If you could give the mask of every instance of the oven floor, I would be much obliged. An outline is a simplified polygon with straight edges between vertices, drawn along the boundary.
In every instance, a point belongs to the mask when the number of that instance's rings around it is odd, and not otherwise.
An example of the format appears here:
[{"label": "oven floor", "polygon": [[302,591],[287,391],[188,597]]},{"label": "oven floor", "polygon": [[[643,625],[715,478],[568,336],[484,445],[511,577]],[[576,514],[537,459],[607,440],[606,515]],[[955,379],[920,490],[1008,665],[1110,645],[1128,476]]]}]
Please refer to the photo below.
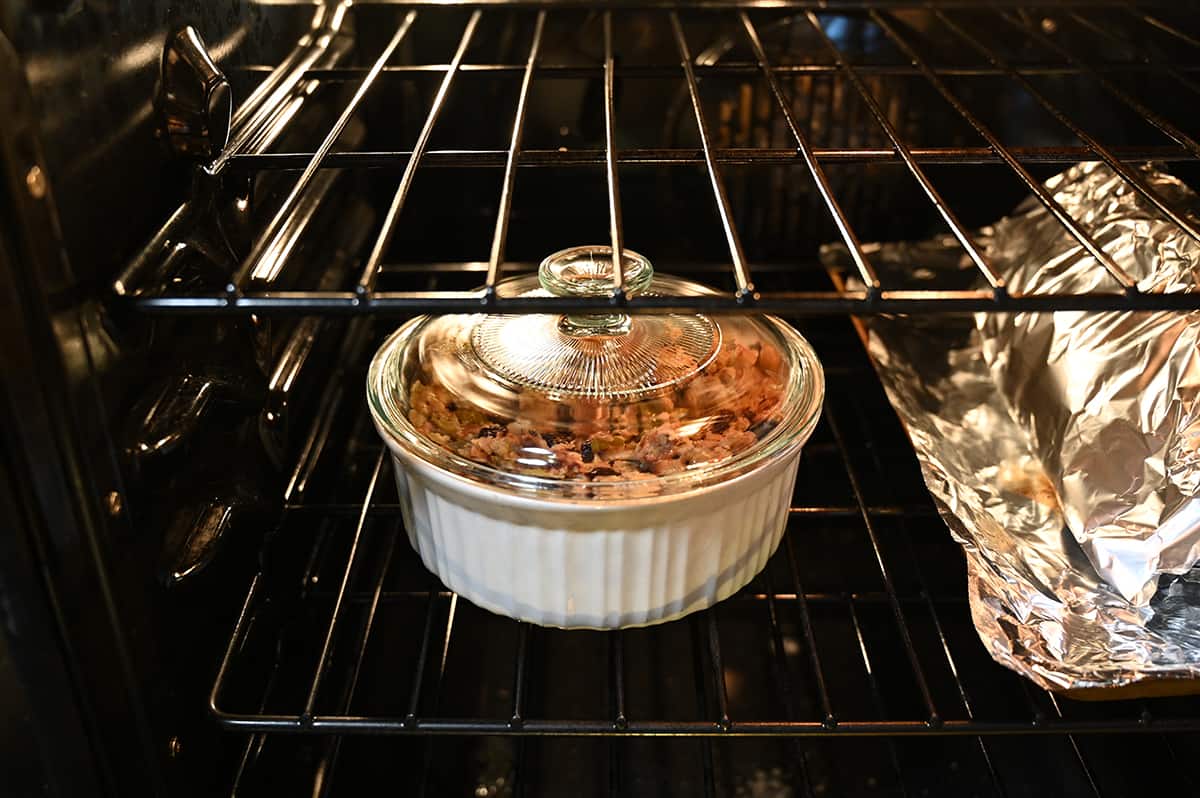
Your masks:
[{"label": "oven floor", "polygon": [[[370,499],[340,621],[312,708],[316,715],[350,716],[359,724],[347,735],[229,732],[240,763],[228,782],[236,795],[687,796],[1138,796],[1157,791],[1196,794],[1192,764],[1200,753],[1200,735],[1141,729],[1138,718],[1200,718],[1200,701],[1191,698],[1090,704],[1052,698],[991,661],[971,626],[965,595],[964,561],[925,492],[912,451],[846,319],[797,321],[829,371],[826,415],[804,454],[787,537],[765,571],[736,596],[706,613],[650,629],[605,633],[539,629],[493,615],[451,595],[423,568],[404,536],[389,465],[360,405],[348,400],[336,413],[326,453],[268,543],[250,622],[221,683],[220,710],[248,717],[299,718],[312,684],[365,495]],[[514,715],[566,725],[612,721],[620,707],[631,728],[653,721],[712,726],[721,717],[722,686],[729,719],[739,722],[820,721],[829,713],[841,724],[893,722],[897,733],[855,737],[819,729],[808,737],[660,736],[615,736],[607,725],[598,736],[415,735],[401,726],[407,716],[463,733],[463,723],[505,723]],[[1109,722],[1131,733],[1034,734],[1034,718],[1055,722]],[[932,710],[963,735],[919,735]],[[894,583],[898,620],[881,575],[881,560]],[[877,559],[852,478],[879,547]],[[716,641],[722,680],[710,652]]]}]

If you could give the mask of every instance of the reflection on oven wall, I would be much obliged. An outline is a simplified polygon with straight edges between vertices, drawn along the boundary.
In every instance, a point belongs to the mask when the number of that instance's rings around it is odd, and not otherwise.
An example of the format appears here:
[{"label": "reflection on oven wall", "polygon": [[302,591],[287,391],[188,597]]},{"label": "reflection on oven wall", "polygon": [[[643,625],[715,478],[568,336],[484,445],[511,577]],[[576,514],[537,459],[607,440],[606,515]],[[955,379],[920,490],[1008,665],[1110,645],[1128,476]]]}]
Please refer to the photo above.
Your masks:
[{"label": "reflection on oven wall", "polygon": [[[163,49],[168,33],[190,24],[200,31],[211,55],[222,66],[276,63],[308,23],[304,15],[247,1],[117,2],[111,0],[8,0],[0,6],[0,30],[23,56],[25,75],[37,100],[42,140],[75,274],[85,281],[110,276],[161,222],[160,207],[180,200],[187,183],[187,167],[170,159],[156,136],[152,105]],[[235,103],[247,95],[249,83],[234,86]],[[240,73],[226,69],[236,82]]]}]

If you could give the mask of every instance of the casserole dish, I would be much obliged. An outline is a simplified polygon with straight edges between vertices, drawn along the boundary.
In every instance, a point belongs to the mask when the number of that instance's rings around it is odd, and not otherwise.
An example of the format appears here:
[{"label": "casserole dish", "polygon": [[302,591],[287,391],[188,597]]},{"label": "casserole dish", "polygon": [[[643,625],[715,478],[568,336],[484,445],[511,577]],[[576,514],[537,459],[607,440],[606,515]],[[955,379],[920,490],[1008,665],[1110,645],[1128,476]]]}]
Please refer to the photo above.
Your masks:
[{"label": "casserole dish", "polygon": [[[392,454],[407,532],[425,564],[453,590],[485,609],[542,625],[606,629],[659,623],[710,606],[741,588],[766,564],[786,526],[800,450],[817,423],[824,394],[823,372],[808,342],[781,320],[760,316],[713,318],[699,314],[638,315],[594,313],[583,315],[469,314],[411,319],[387,339],[370,364],[367,391],[374,424]],[[575,247],[547,257],[536,275],[507,280],[496,287],[504,296],[603,295],[612,289],[611,248]],[[711,294],[705,286],[655,274],[645,258],[627,249],[622,255],[627,291],[650,295]]]}]

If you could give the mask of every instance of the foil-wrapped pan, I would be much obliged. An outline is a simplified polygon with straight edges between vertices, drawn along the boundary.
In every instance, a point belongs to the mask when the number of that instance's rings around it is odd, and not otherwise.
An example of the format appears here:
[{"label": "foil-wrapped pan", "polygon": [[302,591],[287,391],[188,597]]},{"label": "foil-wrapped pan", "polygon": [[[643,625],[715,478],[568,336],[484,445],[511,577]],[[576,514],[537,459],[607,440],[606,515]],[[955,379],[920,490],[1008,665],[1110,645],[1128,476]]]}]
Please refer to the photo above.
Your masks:
[{"label": "foil-wrapped pan", "polygon": [[[865,321],[869,354],[916,450],[927,486],[948,526],[967,554],[969,596],[974,624],[993,658],[1049,689],[1076,691],[1127,686],[1147,680],[1200,678],[1200,569],[1193,569],[1200,552],[1199,445],[1200,313],[1059,313],[875,318]],[[1146,291],[1190,291],[1200,280],[1200,247],[1102,165],[1081,164],[1046,182],[1057,201],[1090,232],[1106,253]],[[1033,198],[975,238],[1014,292],[1075,292],[1115,287],[1104,268]],[[868,253],[886,285],[977,288],[978,275],[952,238],[924,242],[868,245]],[[1177,179],[1147,167],[1143,175],[1175,207],[1197,207],[1196,197]],[[849,274],[851,262],[842,246],[827,246],[821,256],[829,268]]]},{"label": "foil-wrapped pan", "polygon": [[[993,377],[1054,483],[1068,526],[1101,576],[1131,603],[1144,606],[1155,593],[1160,575],[1186,573],[1200,557],[1200,313],[1059,312],[980,315],[983,351]],[[1200,244],[1150,206],[1128,183],[1098,163],[1088,163],[1057,176],[1046,184],[1067,212],[1084,221],[1096,242],[1146,293],[1184,291],[1200,283]],[[988,249],[1013,293],[1112,291],[1119,286],[1041,205],[1031,198],[996,226]],[[1177,207],[1195,207],[1197,198],[1180,180],[1151,170],[1145,175],[1158,194]]]}]

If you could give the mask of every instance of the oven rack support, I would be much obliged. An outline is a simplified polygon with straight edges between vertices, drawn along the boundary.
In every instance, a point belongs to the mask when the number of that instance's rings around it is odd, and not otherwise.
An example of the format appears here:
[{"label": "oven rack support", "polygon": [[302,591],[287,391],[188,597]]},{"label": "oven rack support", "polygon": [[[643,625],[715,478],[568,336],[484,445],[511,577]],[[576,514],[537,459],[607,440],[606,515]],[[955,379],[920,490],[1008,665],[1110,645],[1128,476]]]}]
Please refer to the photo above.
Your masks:
[{"label": "oven rack support", "polygon": [[[1079,31],[1103,41],[1119,39],[1134,58],[1097,65],[1060,41],[1042,41],[1049,59],[1025,62],[1002,58],[974,18],[968,22],[961,11],[971,3],[890,1],[768,2],[753,0],[705,0],[689,4],[656,0],[621,4],[670,32],[677,51],[677,66],[619,66],[614,62],[610,3],[604,7],[605,57],[596,67],[541,63],[539,48],[546,20],[565,8],[591,7],[585,3],[514,0],[457,3],[384,0],[351,5],[343,0],[326,0],[346,15],[363,5],[395,6],[395,35],[366,67],[320,67],[312,57],[271,69],[264,82],[288,87],[325,81],[355,84],[357,90],[319,146],[312,152],[262,152],[241,144],[223,152],[209,169],[209,176],[300,171],[289,197],[259,233],[253,248],[223,291],[181,294],[149,284],[131,266],[114,287],[117,300],[146,313],[234,315],[402,315],[420,312],[565,312],[620,307],[633,312],[768,312],[793,315],[1079,310],[1200,310],[1200,293],[1145,293],[1054,200],[1025,167],[1037,163],[1104,162],[1192,238],[1200,239],[1200,226],[1186,209],[1171,207],[1147,185],[1135,166],[1148,160],[1172,163],[1200,162],[1199,143],[1111,81],[1122,74],[1154,74],[1188,92],[1200,90],[1200,39],[1139,5],[1102,0],[1057,2],[1053,12]],[[606,175],[609,236],[617,263],[623,244],[618,165],[651,164],[666,167],[704,165],[727,246],[726,268],[736,290],[709,297],[628,297],[619,282],[610,298],[511,298],[496,292],[497,280],[512,267],[503,257],[512,202],[522,169],[600,166]],[[1110,286],[1087,294],[1019,295],[1008,290],[950,204],[924,172],[925,164],[998,164],[1019,180],[1108,273]],[[745,255],[722,170],[732,164],[751,166],[803,165],[854,262],[863,290],[760,292],[753,283],[757,265]],[[393,291],[377,289],[378,276],[403,267],[386,259],[410,187],[421,167],[496,167],[504,170],[498,213],[482,287],[469,291]],[[823,173],[825,164],[899,163],[910,173],[979,274],[979,290],[899,289],[882,284]],[[293,241],[279,234],[324,169],[402,168],[402,176],[355,285],[339,290],[273,290],[250,279],[256,264],[268,259],[276,272],[286,268]],[[430,151],[428,142],[457,75],[470,72],[513,73],[522,76],[509,146],[506,150]],[[604,79],[605,148],[554,150],[522,148],[522,129],[530,83],[540,77],[594,76]],[[701,144],[700,149],[615,147],[612,85],[617,76],[677,79],[689,97]],[[840,75],[864,103],[891,147],[814,147],[804,138],[780,78],[798,74]],[[443,76],[414,148],[408,151],[334,151],[340,132],[366,94],[384,92],[394,80],[424,73]],[[711,75],[738,75],[760,79],[795,140],[793,148],[720,148],[713,143],[701,99],[701,79]],[[989,75],[1016,84],[1083,144],[1042,149],[1004,145],[954,92],[946,78]],[[986,141],[987,147],[915,147],[904,141],[879,107],[862,78],[873,73],[917,78],[947,101],[958,117]],[[1165,134],[1171,144],[1123,148],[1104,144],[1104,131],[1086,129],[1033,83],[1047,74],[1097,81],[1113,98]],[[474,63],[465,57],[475,29],[486,16],[512,6],[534,9],[532,45],[524,63]],[[754,19],[765,7],[793,9],[823,44],[830,63],[777,65],[768,61]],[[473,8],[449,63],[392,64],[399,40],[450,5]],[[904,64],[859,64],[842,51],[819,14],[864,14],[909,60]],[[986,64],[972,67],[938,64],[902,33],[895,14],[903,10],[930,14],[963,46],[977,51]],[[755,62],[696,63],[682,20],[699,12],[717,18],[753,50]],[[1164,64],[1122,34],[1089,23],[1088,9],[1106,9],[1125,18],[1130,27],[1169,37],[1196,49],[1197,62]],[[1035,43],[1047,36],[1013,13],[1032,9],[1028,3],[1002,2],[986,9],[996,26],[1009,27]],[[256,138],[244,128],[232,132],[234,144]],[[154,253],[142,252],[135,264],[151,261]]]}]

